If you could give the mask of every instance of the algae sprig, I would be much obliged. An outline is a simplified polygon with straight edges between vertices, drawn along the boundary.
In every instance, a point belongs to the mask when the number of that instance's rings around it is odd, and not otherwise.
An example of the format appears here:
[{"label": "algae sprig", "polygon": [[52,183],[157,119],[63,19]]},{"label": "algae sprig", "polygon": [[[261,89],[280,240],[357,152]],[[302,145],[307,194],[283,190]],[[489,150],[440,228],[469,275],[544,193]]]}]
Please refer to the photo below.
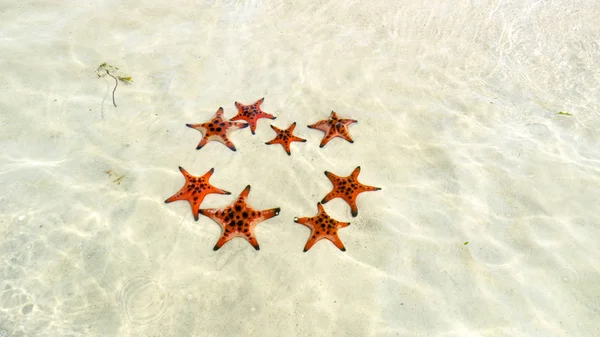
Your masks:
[{"label": "algae sprig", "polygon": [[107,75],[111,77],[115,80],[115,86],[112,92],[112,96],[113,106],[117,107],[115,99],[115,93],[118,86],[119,82],[126,84],[132,84],[132,76],[124,76],[114,75],[110,72],[116,73],[120,69],[111,65],[110,65],[105,62],[100,65],[96,70],[98,78],[101,78]]}]

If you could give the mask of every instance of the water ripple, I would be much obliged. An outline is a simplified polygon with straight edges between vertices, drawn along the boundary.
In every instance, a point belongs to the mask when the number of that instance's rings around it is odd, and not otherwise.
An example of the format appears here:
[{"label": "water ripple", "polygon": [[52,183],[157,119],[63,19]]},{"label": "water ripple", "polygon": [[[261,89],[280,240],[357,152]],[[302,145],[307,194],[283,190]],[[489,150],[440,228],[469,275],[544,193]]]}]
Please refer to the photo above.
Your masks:
[{"label": "water ripple", "polygon": [[146,325],[161,318],[165,312],[168,294],[164,287],[155,280],[141,276],[128,279],[121,287],[117,295],[117,300],[121,311],[123,315],[131,325]]}]

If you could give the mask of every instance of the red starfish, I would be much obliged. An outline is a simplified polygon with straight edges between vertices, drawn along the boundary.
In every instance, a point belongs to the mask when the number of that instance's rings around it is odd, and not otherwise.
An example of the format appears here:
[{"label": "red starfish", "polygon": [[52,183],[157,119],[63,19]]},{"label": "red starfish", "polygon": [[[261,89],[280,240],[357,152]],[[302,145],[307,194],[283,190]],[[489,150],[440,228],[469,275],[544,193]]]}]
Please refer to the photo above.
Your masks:
[{"label": "red starfish", "polygon": [[185,179],[185,185],[176,194],[164,201],[168,203],[179,200],[186,200],[190,203],[195,220],[197,221],[199,217],[198,213],[200,205],[207,194],[221,194],[228,195],[232,193],[212,186],[209,182],[209,178],[214,173],[214,168],[211,169],[201,177],[197,177],[190,174],[180,166],[179,168]]},{"label": "red starfish", "polygon": [[358,180],[358,175],[360,172],[360,165],[348,177],[340,177],[330,172],[325,171],[325,175],[330,179],[334,186],[331,192],[326,195],[321,202],[323,204],[335,198],[342,198],[350,205],[352,216],[355,217],[358,215],[358,209],[356,203],[357,195],[363,192],[381,190],[381,188],[361,184]]},{"label": "red starfish", "polygon": [[271,125],[271,128],[277,132],[276,137],[271,141],[264,143],[268,145],[275,144],[281,144],[284,148],[288,155],[291,155],[290,146],[291,142],[295,141],[302,142],[306,142],[306,140],[292,135],[296,125],[296,121],[287,129],[283,130]]},{"label": "red starfish", "polygon": [[254,235],[255,226],[262,221],[269,219],[278,215],[281,208],[276,208],[260,211],[253,209],[247,202],[247,198],[251,188],[249,184],[231,205],[221,209],[201,209],[200,213],[212,219],[216,222],[220,224],[224,231],[221,237],[214,247],[215,251],[222,247],[224,244],[233,238],[240,236],[246,238],[255,249],[259,251],[259,245]]},{"label": "red starfish", "polygon": [[238,114],[229,120],[233,121],[240,120],[245,120],[250,126],[252,134],[254,134],[257,126],[257,120],[261,118],[276,119],[276,117],[261,110],[260,106],[264,100],[264,97],[259,100],[253,104],[249,105],[242,105],[241,103],[235,102],[235,105],[238,109]]},{"label": "red starfish", "polygon": [[246,128],[248,124],[236,122],[231,122],[223,119],[223,108],[220,107],[211,121],[199,124],[185,124],[189,127],[200,131],[203,135],[203,137],[198,145],[196,149],[200,149],[210,141],[218,141],[224,144],[233,151],[236,151],[236,148],[228,136],[231,132],[239,129]]},{"label": "red starfish", "polygon": [[344,119],[338,118],[336,112],[332,111],[330,117],[326,120],[322,120],[307,127],[320,130],[326,133],[320,144],[321,148],[325,146],[331,139],[338,137],[342,138],[346,140],[351,143],[354,142],[350,135],[348,130],[348,126],[359,121],[351,119]]},{"label": "red starfish", "polygon": [[334,243],[336,247],[343,251],[346,250],[342,242],[337,234],[337,229],[346,227],[350,225],[350,223],[340,222],[330,217],[325,211],[321,203],[317,203],[318,210],[318,214],[314,217],[295,218],[294,221],[303,225],[311,229],[311,235],[304,248],[304,252],[308,251],[316,242],[322,239],[327,239]]}]

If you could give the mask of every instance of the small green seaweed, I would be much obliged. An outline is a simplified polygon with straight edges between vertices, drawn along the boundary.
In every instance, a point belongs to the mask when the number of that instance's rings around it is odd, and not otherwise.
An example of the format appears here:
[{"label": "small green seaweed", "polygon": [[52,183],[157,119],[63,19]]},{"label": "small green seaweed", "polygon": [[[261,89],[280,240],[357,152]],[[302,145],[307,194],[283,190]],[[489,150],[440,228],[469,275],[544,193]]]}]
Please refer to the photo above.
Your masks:
[{"label": "small green seaweed", "polygon": [[126,84],[131,84],[132,80],[131,76],[123,77],[125,76],[118,76],[117,78],[121,81]]},{"label": "small green seaweed", "polygon": [[117,107],[115,100],[115,92],[118,86],[119,80],[125,84],[132,84],[132,76],[115,76],[109,72],[113,71],[113,70],[117,71],[120,69],[117,67],[115,67],[104,62],[96,69],[96,71],[98,78],[105,77],[103,76],[107,75],[111,77],[115,80],[115,86],[112,93],[113,106]]},{"label": "small green seaweed", "polygon": [[118,177],[111,182],[118,184],[116,185],[119,185],[126,176],[125,174],[119,176],[113,169],[110,169],[104,172],[111,178]]},{"label": "small green seaweed", "polygon": [[126,176],[127,175],[123,175],[117,178],[118,179],[113,180],[113,183],[117,183],[119,186],[121,182]]},{"label": "small green seaweed", "polygon": [[467,241],[463,243],[465,244],[463,245],[468,245],[469,242]]},{"label": "small green seaweed", "polygon": [[563,112],[562,111],[558,112],[559,115],[563,115],[572,116],[572,114],[567,112]]}]

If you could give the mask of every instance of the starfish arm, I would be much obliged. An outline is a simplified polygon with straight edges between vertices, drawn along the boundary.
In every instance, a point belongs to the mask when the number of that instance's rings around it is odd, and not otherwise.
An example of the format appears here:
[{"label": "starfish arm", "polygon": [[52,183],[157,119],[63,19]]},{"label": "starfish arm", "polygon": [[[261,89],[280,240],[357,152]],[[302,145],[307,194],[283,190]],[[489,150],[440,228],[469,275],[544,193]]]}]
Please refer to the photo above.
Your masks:
[{"label": "starfish arm", "polygon": [[356,217],[358,214],[358,210],[355,199],[354,197],[353,199],[343,198],[347,201],[351,208],[351,213],[353,217]]},{"label": "starfish arm", "polygon": [[180,166],[178,167],[180,171],[183,175],[187,182],[188,181],[189,181],[192,176],[189,172],[188,172],[182,167]]},{"label": "starfish arm", "polygon": [[334,127],[333,126],[327,135],[327,136],[331,136],[331,138],[339,137],[344,139],[351,143],[353,143],[354,142],[348,130],[346,125],[340,122],[337,122]]},{"label": "starfish arm", "polygon": [[314,222],[314,218],[310,217],[305,217],[299,218],[295,217],[294,222],[301,224],[307,227],[311,230],[311,233],[309,238],[306,243],[303,251],[306,252],[318,241],[322,238],[322,237],[315,235],[316,232],[314,227],[312,223],[313,220]]},{"label": "starfish arm", "polygon": [[340,196],[336,195],[335,190],[333,190],[327,194],[320,202],[322,204],[324,204]]},{"label": "starfish arm", "polygon": [[274,217],[280,214],[280,208],[278,207],[276,208],[260,211],[261,218],[260,216],[261,221],[263,221]]},{"label": "starfish arm", "polygon": [[361,192],[376,191],[381,190],[381,188],[377,187],[371,186],[360,184],[360,186]]},{"label": "starfish arm", "polygon": [[227,134],[229,134],[240,129],[243,129],[249,126],[247,123],[239,122],[226,122],[227,130]]},{"label": "starfish arm", "polygon": [[295,219],[294,217],[294,222],[301,224],[306,225],[310,218],[308,217],[304,217],[300,218],[296,217]]},{"label": "starfish arm", "polygon": [[328,125],[327,121],[323,120],[310,125],[308,125],[308,128],[320,130],[326,133],[327,133],[330,128],[329,123]]},{"label": "starfish arm", "polygon": [[336,137],[336,135],[334,133],[328,132],[324,137],[321,142],[320,144],[320,148],[322,148],[332,139]]},{"label": "starfish arm", "polygon": [[335,182],[341,178],[335,174],[332,173],[328,171],[325,171],[324,173],[329,179],[332,183],[333,184],[335,185]]},{"label": "starfish arm", "polygon": [[277,118],[273,115],[268,113],[262,112],[258,114],[257,115],[257,119],[260,118],[265,118],[273,120],[274,120]]},{"label": "starfish arm", "polygon": [[214,172],[214,168],[211,168],[209,171],[204,174],[201,178],[204,178],[207,182],[210,177],[211,177]]},{"label": "starfish arm", "polygon": [[326,214],[326,213],[322,204],[323,203],[317,203],[318,214],[316,215],[318,216],[322,214]]},{"label": "starfish arm", "polygon": [[231,192],[221,189],[217,188],[211,185],[208,193],[218,194],[225,195],[230,195],[231,193]]},{"label": "starfish arm", "polygon": [[184,186],[178,193],[165,200],[165,203],[170,203],[174,201],[179,201],[181,200],[188,201],[191,207],[193,215],[195,220],[198,221],[199,217],[198,212],[199,207],[203,200],[206,195],[202,194],[198,195],[196,200],[190,198],[187,192],[186,186]]},{"label": "starfish arm", "polygon": [[367,185],[361,184],[363,183],[358,182],[358,176],[361,170],[361,166],[357,166],[353,171],[351,174],[351,176],[360,186],[359,185],[359,190],[364,191],[376,191],[381,190],[381,188]]},{"label": "starfish arm", "polygon": [[249,121],[248,122],[249,126],[250,125],[251,132],[254,136],[256,128],[257,127],[257,123],[253,120]]},{"label": "starfish arm", "polygon": [[246,120],[243,117],[243,115],[242,117],[239,113],[233,117],[232,117],[228,120],[231,121]]},{"label": "starfish arm", "polygon": [[282,145],[284,148],[284,149],[288,155],[289,156],[291,156],[291,152],[290,143],[282,143]]},{"label": "starfish arm", "polygon": [[350,119],[339,119],[339,121],[345,125],[347,127],[351,125],[352,124],[358,123],[358,120]]},{"label": "starfish arm", "polygon": [[305,142],[308,140],[295,136],[292,135],[290,139],[290,142],[296,141],[299,142]]},{"label": "starfish arm", "polygon": [[208,138],[206,136],[206,128],[204,127],[205,123],[201,124],[186,124],[186,126],[194,129],[200,132],[201,132],[202,136],[203,136],[196,148],[197,150],[202,148],[208,142]]},{"label": "starfish arm", "polygon": [[306,252],[317,242],[323,238],[324,237],[316,237],[311,231],[311,236],[306,243],[304,248],[303,251]]},{"label": "starfish arm", "polygon": [[291,155],[290,149],[290,145],[279,138],[278,137],[264,144],[270,145],[277,144],[281,144],[284,149],[288,155]]},{"label": "starfish arm", "polygon": [[330,140],[334,138],[333,137],[331,134],[327,134],[321,141],[321,144],[319,144],[319,147],[323,147],[328,144]]},{"label": "starfish arm", "polygon": [[213,249],[215,251],[219,250],[222,246],[236,236],[227,233],[223,233],[220,238],[215,245]]},{"label": "starfish arm", "polygon": [[237,199],[237,201],[244,201],[248,196],[251,189],[251,185],[247,185],[243,191],[240,194]]},{"label": "starfish arm", "polygon": [[186,185],[183,186],[178,192],[167,199],[166,198],[165,203],[170,203],[176,201],[183,200],[187,200],[187,197],[185,192],[187,192]]},{"label": "starfish arm", "polygon": [[245,236],[247,240],[255,249],[256,250],[260,250],[260,247],[257,240],[254,235],[250,234],[246,234]]},{"label": "starfish arm", "polygon": [[235,146],[231,140],[227,138],[224,138],[222,142],[225,146],[227,146],[230,150],[234,151],[238,151],[237,150]]},{"label": "starfish arm", "polygon": [[341,240],[337,235],[337,232],[336,234],[325,237],[332,242],[336,247],[342,251],[346,251],[345,247]]},{"label": "starfish arm", "polygon": [[199,143],[196,148],[196,150],[198,150],[205,146],[208,142],[208,137],[206,137],[204,136]]},{"label": "starfish arm", "polygon": [[263,102],[264,101],[264,97],[260,99],[253,104],[255,106],[258,108],[260,108],[260,106]]},{"label": "starfish arm", "polygon": [[187,123],[186,126],[190,128],[194,129],[204,134],[205,130],[204,123],[197,124],[193,124]]},{"label": "starfish arm", "polygon": [[[340,137],[351,143],[354,143],[354,141],[348,132],[342,132],[338,134],[337,137]],[[336,136],[332,137],[333,138]]]},{"label": "starfish arm", "polygon": [[180,166],[178,167],[184,178],[186,182],[186,183],[178,192],[167,199],[166,198],[165,203],[170,203],[174,201],[182,200],[186,199],[185,195],[187,184],[192,176],[182,167]]},{"label": "starfish arm", "polygon": [[213,208],[211,209],[199,209],[199,213],[210,218],[217,223],[222,226],[221,221],[220,223],[218,216],[217,218],[216,214],[218,210]]},{"label": "starfish arm", "polygon": [[332,191],[327,194],[322,200],[321,203],[324,204],[328,202],[333,199],[338,197],[337,193],[335,191],[336,185],[336,181],[340,179],[341,178],[331,172],[325,171],[325,175],[326,175],[333,185],[333,187]]},{"label": "starfish arm", "polygon": [[190,205],[192,209],[192,211],[195,221],[198,221],[199,219],[199,208],[204,198],[204,195],[201,195],[198,200],[194,201],[193,200],[189,200]]}]

